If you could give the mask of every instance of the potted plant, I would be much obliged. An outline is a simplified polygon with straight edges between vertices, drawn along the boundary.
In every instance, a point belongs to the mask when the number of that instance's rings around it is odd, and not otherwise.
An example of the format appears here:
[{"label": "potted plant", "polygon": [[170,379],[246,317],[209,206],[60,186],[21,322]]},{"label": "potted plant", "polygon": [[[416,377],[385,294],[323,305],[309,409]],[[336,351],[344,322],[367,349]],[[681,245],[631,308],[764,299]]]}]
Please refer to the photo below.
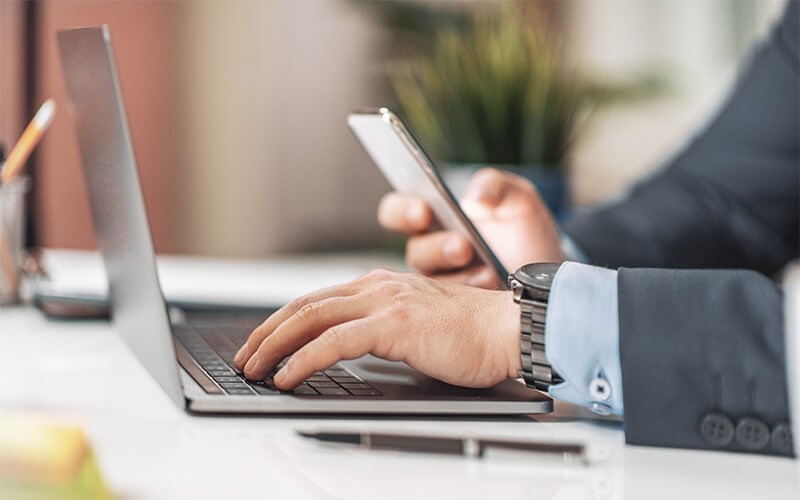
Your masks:
[{"label": "potted plant", "polygon": [[[472,171],[488,165],[511,170],[533,181],[555,214],[563,213],[566,203],[565,159],[577,122],[583,113],[589,92],[566,61],[562,40],[545,28],[543,20],[514,5],[507,5],[499,8],[475,10],[464,23],[443,25],[434,30],[429,51],[391,64],[389,70],[391,83],[398,101],[400,113],[423,145],[445,168],[444,174],[456,192],[461,191]],[[455,166],[467,172],[453,174]]]}]

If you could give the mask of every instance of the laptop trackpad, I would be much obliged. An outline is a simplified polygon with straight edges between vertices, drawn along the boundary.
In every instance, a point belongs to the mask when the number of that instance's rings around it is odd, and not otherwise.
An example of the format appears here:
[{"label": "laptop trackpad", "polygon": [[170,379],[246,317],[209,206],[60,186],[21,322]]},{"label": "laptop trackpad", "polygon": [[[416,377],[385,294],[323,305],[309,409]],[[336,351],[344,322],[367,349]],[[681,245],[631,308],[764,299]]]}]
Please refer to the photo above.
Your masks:
[{"label": "laptop trackpad", "polygon": [[485,389],[472,389],[450,385],[427,376],[401,362],[393,362],[367,355],[357,360],[345,361],[339,363],[382,392],[384,396],[392,399],[429,400],[451,399],[458,400],[513,401],[526,401],[547,400],[548,397],[537,391],[526,387],[517,381],[508,380],[494,387]]}]

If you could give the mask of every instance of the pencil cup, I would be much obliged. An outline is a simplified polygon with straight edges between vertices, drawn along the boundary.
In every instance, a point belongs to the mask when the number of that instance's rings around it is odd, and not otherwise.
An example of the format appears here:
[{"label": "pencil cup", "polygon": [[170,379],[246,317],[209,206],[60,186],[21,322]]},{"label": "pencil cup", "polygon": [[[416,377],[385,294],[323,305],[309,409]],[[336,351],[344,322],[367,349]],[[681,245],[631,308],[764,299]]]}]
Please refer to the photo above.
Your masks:
[{"label": "pencil cup", "polygon": [[21,268],[20,264],[22,252],[24,248],[25,204],[25,195],[28,189],[29,181],[27,177],[18,177],[0,186],[0,305],[15,304],[18,300],[18,294]]}]

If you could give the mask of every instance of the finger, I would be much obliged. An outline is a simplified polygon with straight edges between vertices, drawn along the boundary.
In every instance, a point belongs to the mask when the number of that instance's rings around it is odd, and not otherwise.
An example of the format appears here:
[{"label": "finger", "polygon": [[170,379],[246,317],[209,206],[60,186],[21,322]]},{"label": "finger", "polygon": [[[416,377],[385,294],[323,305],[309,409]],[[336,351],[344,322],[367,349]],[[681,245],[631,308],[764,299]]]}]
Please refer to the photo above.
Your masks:
[{"label": "finger", "polygon": [[336,325],[360,318],[367,314],[370,302],[361,296],[328,298],[318,302],[311,302],[301,308],[297,312],[276,328],[272,334],[266,337],[244,368],[244,373],[247,378],[253,380],[263,380],[280,360],[293,353],[328,329]]},{"label": "finger", "polygon": [[449,273],[437,274],[431,276],[435,279],[445,282],[452,283],[493,290],[500,289],[500,284],[499,279],[493,269],[485,265],[477,265],[461,271]]},{"label": "finger", "polygon": [[391,191],[381,199],[378,209],[378,221],[385,229],[404,234],[415,234],[425,232],[430,225],[432,220],[430,209],[424,201],[416,197]]},{"label": "finger", "polygon": [[369,319],[364,318],[333,326],[296,352],[276,375],[274,379],[275,384],[278,388],[286,390],[294,387],[309,377],[314,373],[328,368],[341,360],[355,359],[365,355],[371,351],[375,341],[378,329]]},{"label": "finger", "polygon": [[463,199],[478,201],[488,205],[497,205],[502,199],[508,188],[512,186],[509,173],[490,167],[479,170],[471,178]]},{"label": "finger", "polygon": [[352,282],[319,290],[296,299],[272,314],[250,334],[247,340],[234,357],[234,366],[242,371],[263,341],[281,324],[307,304],[321,301],[334,296],[346,297],[356,293]]},{"label": "finger", "polygon": [[459,233],[452,231],[438,231],[429,234],[414,236],[408,240],[406,248],[406,260],[407,264],[425,274],[430,274],[462,268],[471,262],[473,257],[473,248],[467,239]]},{"label": "finger", "polygon": [[477,172],[473,177],[461,204],[468,216],[474,220],[479,220],[489,217],[501,215],[503,207],[512,207],[518,210],[519,202],[528,205],[539,198],[537,190],[528,180],[511,173],[492,168],[486,168]]}]

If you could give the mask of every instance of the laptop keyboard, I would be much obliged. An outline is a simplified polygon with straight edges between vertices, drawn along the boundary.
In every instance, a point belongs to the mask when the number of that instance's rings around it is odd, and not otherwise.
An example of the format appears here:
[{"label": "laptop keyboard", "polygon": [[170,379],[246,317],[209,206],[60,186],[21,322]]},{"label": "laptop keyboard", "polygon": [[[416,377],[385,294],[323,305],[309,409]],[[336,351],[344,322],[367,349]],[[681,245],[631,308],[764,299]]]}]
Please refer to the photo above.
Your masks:
[{"label": "laptop keyboard", "polygon": [[201,315],[198,319],[189,315],[188,324],[173,325],[173,332],[176,339],[222,392],[233,395],[265,395],[288,394],[306,397],[330,396],[341,397],[375,397],[383,395],[372,386],[342,366],[337,364],[323,371],[315,373],[291,391],[281,391],[275,387],[272,378],[277,371],[284,366],[286,360],[281,361],[264,381],[249,381],[242,376],[233,368],[233,357],[255,327],[261,323],[264,317],[253,317],[216,314]]}]

